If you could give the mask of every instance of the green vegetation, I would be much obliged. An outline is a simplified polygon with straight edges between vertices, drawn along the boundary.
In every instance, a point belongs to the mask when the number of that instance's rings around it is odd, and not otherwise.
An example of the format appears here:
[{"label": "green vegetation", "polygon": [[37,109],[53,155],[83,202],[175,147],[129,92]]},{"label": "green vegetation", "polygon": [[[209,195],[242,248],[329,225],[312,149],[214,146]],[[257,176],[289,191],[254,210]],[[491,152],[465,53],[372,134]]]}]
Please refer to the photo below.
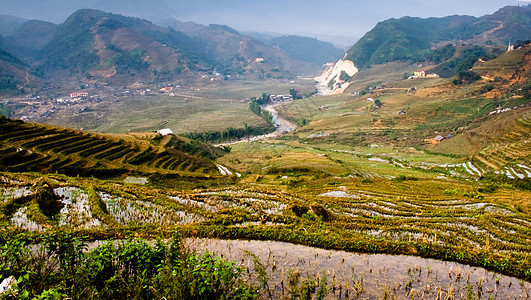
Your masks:
[{"label": "green vegetation", "polygon": [[454,57],[456,51],[456,47],[454,45],[450,44],[435,50],[431,52],[427,58],[431,61],[437,64],[444,62]]},{"label": "green vegetation", "polygon": [[211,253],[196,255],[184,248],[178,238],[166,243],[158,241],[152,245],[145,240],[132,238],[120,242],[108,241],[86,252],[87,243],[69,233],[50,233],[40,237],[40,249],[36,251],[29,249],[26,244],[27,234],[12,235],[3,230],[0,238],[2,243],[0,258],[3,267],[0,273],[0,278],[14,277],[17,281],[16,294],[22,299],[32,298],[41,299],[59,299],[67,297],[73,299],[116,299],[120,298],[139,299],[161,298],[174,299],[253,299],[257,297],[256,289],[244,281],[242,268],[234,266],[234,262],[227,262]]},{"label": "green vegetation", "polygon": [[[347,59],[353,60],[356,66],[364,68],[377,64],[394,61],[406,61],[417,62],[429,60],[435,63],[440,63],[452,58],[454,50],[452,45],[447,45],[439,49],[431,50],[432,45],[442,42],[473,44],[477,46],[478,42],[472,39],[484,33],[486,37],[484,43],[492,45],[492,40],[504,41],[499,47],[505,47],[505,40],[515,39],[529,39],[521,34],[529,30],[528,13],[528,8],[508,7],[501,9],[493,15],[477,18],[469,16],[451,16],[440,18],[428,18],[424,19],[411,17],[405,17],[398,19],[390,19],[379,23],[356,43],[347,53]],[[504,30],[497,30],[492,33],[488,32],[501,24],[506,25]]]},{"label": "green vegetation", "polygon": [[135,49],[127,53],[123,53],[115,55],[112,59],[112,63],[116,66],[117,72],[123,73],[132,70],[136,70],[138,71],[147,69],[150,63],[146,60],[147,54],[146,50],[139,49]]},{"label": "green vegetation", "polygon": [[47,57],[46,67],[50,69],[60,69],[75,70],[83,72],[89,70],[99,64],[99,58],[95,50],[91,48],[94,37],[91,28],[98,18],[104,13],[95,11],[81,10],[68,18],[60,27],[59,32],[43,50],[43,57]]},{"label": "green vegetation", "polygon": [[[73,237],[89,240],[109,240],[122,239],[131,235],[152,239],[174,237],[176,233],[184,236],[264,239],[290,242],[330,249],[338,249],[366,253],[383,253],[417,255],[471,264],[526,279],[531,264],[526,257],[530,247],[527,240],[530,205],[520,200],[530,193],[501,184],[471,184],[448,180],[444,181],[405,176],[395,180],[378,179],[363,181],[357,179],[313,178],[292,167],[293,176],[288,174],[287,189],[273,183],[279,176],[272,174],[253,184],[244,183],[175,192],[176,187],[182,188],[180,181],[167,181],[164,185],[154,182],[149,186],[134,186],[117,181],[102,181],[91,178],[74,178],[51,174],[43,178],[37,173],[2,174],[4,180],[17,180],[17,184],[4,182],[2,187],[14,187],[38,180],[42,183],[34,187],[35,193],[28,196],[16,197],[0,203],[0,221],[7,226],[29,226],[30,220],[49,229],[43,233],[35,232],[17,236],[10,230],[1,236],[5,248],[22,238],[48,247],[52,257],[57,256],[60,268],[56,269],[58,281],[53,277],[34,287],[31,293],[36,294],[66,282],[77,287],[63,292],[94,292],[82,283],[92,285],[93,269],[84,269],[93,254],[105,249],[108,269],[99,280],[98,291],[106,293],[123,291],[112,284],[119,280],[141,280],[136,288],[151,286],[161,294],[154,281],[167,260],[157,256],[169,248],[158,243],[149,247],[142,241],[110,242],[88,252],[81,252],[84,245]],[[84,209],[62,211],[60,215],[46,215],[41,206],[32,206],[47,190],[57,194],[60,188],[88,185],[92,188],[69,194],[69,201],[79,207],[85,193],[90,199]],[[35,271],[29,277],[42,279],[46,269],[37,269],[34,264],[9,265],[16,272]],[[339,184],[351,197],[317,196],[323,192],[337,190]],[[78,283],[74,263],[89,277]],[[60,223],[65,219],[76,220],[79,213],[83,223]],[[173,222],[159,222],[169,218],[176,211],[181,212]],[[106,223],[96,225],[92,219],[97,216]],[[221,264],[219,260],[206,255],[212,264]],[[23,211],[31,211],[24,220],[19,221]],[[115,208],[118,202],[127,205],[120,209]],[[70,236],[63,233],[65,229],[73,230]],[[136,290],[151,293],[153,288]],[[71,264],[69,268],[63,269],[63,263]],[[172,250],[174,256],[184,252]],[[31,254],[26,251],[17,251],[22,255]],[[232,289],[222,284],[219,289]],[[191,286],[194,278],[185,281]],[[186,287],[174,287],[186,291]],[[239,277],[230,275],[231,280]]]},{"label": "green vegetation", "polygon": [[[270,103],[270,95],[266,93],[263,93],[261,97],[257,98],[256,97],[252,97],[250,101],[250,110],[257,115],[262,117],[270,126],[267,130],[272,131],[274,130],[271,125],[273,124],[273,117],[271,113],[267,111],[262,109],[262,106]],[[241,136],[245,136],[245,132],[243,132]]]},{"label": "green vegetation", "polygon": [[[237,140],[242,138],[247,137],[255,136],[265,134],[275,130],[272,126],[260,128],[256,128],[245,123],[244,124],[243,128],[239,128],[229,127],[226,130],[218,132],[205,132],[201,133],[195,132],[191,132],[184,134],[184,136],[193,140],[200,140],[206,143],[218,143],[226,141]],[[265,114],[269,112],[263,111],[262,113]],[[264,115],[264,119],[268,120],[267,119]]]},{"label": "green vegetation", "polygon": [[460,56],[445,62],[433,69],[432,72],[436,73],[442,77],[448,78],[458,74],[459,80],[467,82],[478,81],[477,74],[470,71],[475,63],[480,59],[489,59],[486,50],[477,46],[462,49],[462,53]]},{"label": "green vegetation", "polygon": [[282,36],[271,39],[268,43],[273,46],[277,46],[289,54],[298,59],[319,65],[322,65],[331,62],[335,62],[341,58],[344,54],[343,50],[338,49],[329,43],[320,41],[314,38],[303,37],[299,36]]},{"label": "green vegetation", "polygon": [[5,51],[0,49],[0,61],[3,61],[7,63],[18,65],[24,65],[24,63],[19,59],[15,56]]},{"label": "green vegetation", "polygon": [[0,91],[12,91],[17,90],[17,80],[12,76],[5,76],[0,79]]},{"label": "green vegetation", "polygon": [[[97,123],[89,128],[111,128],[122,135],[99,134],[0,118],[0,229],[1,279],[14,275],[23,297],[90,298],[274,298],[280,290],[286,298],[321,299],[331,292],[337,298],[364,297],[371,286],[363,284],[373,273],[352,270],[347,279],[332,272],[318,276],[284,268],[271,249],[265,264],[250,253],[245,260],[225,261],[210,253],[200,254],[184,249],[182,237],[269,240],[360,253],[419,256],[477,266],[521,279],[523,289],[531,278],[529,231],[531,221],[529,143],[531,120],[529,70],[529,47],[498,55],[480,47],[448,46],[432,51],[418,47],[419,53],[447,67],[457,78],[401,79],[417,67],[401,63],[389,63],[362,70],[351,78],[340,76],[353,84],[343,95],[307,97],[277,105],[280,117],[303,126],[279,138],[264,138],[217,148],[204,143],[254,135],[267,129],[272,116],[261,108],[269,103],[269,94],[253,97],[263,91],[306,95],[311,85],[272,81],[256,82],[238,81],[200,82],[196,86],[175,88],[172,95],[150,94],[124,96],[105,113],[107,124]],[[441,31],[430,32],[423,20],[412,18],[383,22],[401,44],[401,22],[415,25],[416,35],[442,41],[450,21],[467,37],[493,25],[480,22],[468,29],[469,16],[436,20]],[[382,284],[383,295],[390,298],[402,289],[410,299],[427,286],[420,282],[420,269],[416,266],[407,270],[408,282]],[[435,274],[429,269],[422,273],[436,278],[451,277],[452,285],[445,294],[451,299],[453,284],[467,284],[459,293],[481,298],[481,282],[465,281],[461,270],[446,269]],[[123,57],[123,64],[144,63],[145,53],[139,48]],[[181,135],[158,135],[155,129],[170,128]],[[395,58],[410,60],[398,44]],[[101,23],[105,30],[112,30],[122,23]],[[212,26],[209,30],[231,33],[227,28]],[[331,254],[320,259],[333,268]],[[105,50],[119,52],[118,47],[109,44]],[[443,297],[442,290],[433,288],[433,295]],[[312,260],[299,260],[298,264],[314,265]],[[267,282],[280,276],[281,284]],[[134,129],[145,133],[122,134]],[[498,290],[499,280],[489,280]]]},{"label": "green vegetation", "polygon": [[0,115],[7,117],[11,116],[11,110],[9,106],[4,104],[5,103],[0,103]]},{"label": "green vegetation", "polygon": [[[391,19],[379,23],[350,49],[347,53],[347,59],[353,60],[356,66],[364,68],[376,64],[393,61],[423,61],[430,53],[431,43],[444,40],[449,37],[456,36],[451,33],[459,31],[454,27],[449,27],[450,22],[466,23],[476,19],[472,17],[458,16],[453,17],[437,18],[420,19],[422,18],[405,17],[398,19]],[[433,55],[438,58],[440,51]]]}]

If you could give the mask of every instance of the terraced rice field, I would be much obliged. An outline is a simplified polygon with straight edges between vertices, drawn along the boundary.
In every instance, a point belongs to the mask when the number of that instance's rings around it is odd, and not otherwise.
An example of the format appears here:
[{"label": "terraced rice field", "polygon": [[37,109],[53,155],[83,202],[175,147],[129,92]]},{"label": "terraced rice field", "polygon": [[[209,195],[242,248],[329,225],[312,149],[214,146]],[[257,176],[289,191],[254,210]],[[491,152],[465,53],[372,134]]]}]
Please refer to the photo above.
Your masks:
[{"label": "terraced rice field", "polygon": [[[447,255],[446,259],[477,264],[479,258],[505,262],[490,268],[511,273],[509,266],[517,266],[531,275],[531,262],[528,256],[531,251],[531,217],[513,202],[522,198],[530,199],[530,193],[504,189],[487,192],[472,188],[467,184],[448,181],[422,180],[396,182],[389,180],[367,183],[353,182],[341,187],[322,187],[298,193],[247,186],[176,192],[172,190],[158,189],[115,182],[110,183],[90,184],[95,192],[83,187],[87,184],[85,179],[63,179],[54,190],[65,205],[57,218],[41,223],[34,213],[28,214],[32,202],[18,202],[25,197],[13,198],[1,204],[3,222],[23,229],[37,231],[59,227],[105,231],[114,228],[145,228],[165,230],[190,230],[201,236],[220,236],[232,238],[252,237],[294,242],[323,247],[365,252],[388,252],[428,256]],[[4,195],[28,195],[31,188],[22,181],[16,184],[9,181],[7,174],[0,188]]]},{"label": "terraced rice field", "polygon": [[183,225],[196,222],[203,220],[191,213],[187,213],[183,211],[179,211],[146,201],[143,201],[131,199],[125,199],[120,197],[101,192],[99,194],[105,204],[110,215],[121,225],[139,225],[146,224],[160,226],[168,226]]},{"label": "terraced rice field", "polygon": [[355,235],[368,235],[393,241],[403,241],[426,242],[446,246],[458,245],[464,248],[480,251],[490,248],[502,251],[519,252],[523,254],[531,252],[531,239],[528,234],[530,222],[527,215],[519,213],[514,208],[484,200],[470,199],[461,199],[452,197],[425,195],[417,195],[413,198],[398,195],[375,193],[357,190],[349,193],[353,195],[363,194],[357,200],[351,198],[339,199],[328,205],[344,224],[343,228]]},{"label": "terraced rice field", "polygon": [[493,137],[490,145],[475,155],[472,160],[479,170],[480,175],[487,172],[492,171],[498,174],[503,174],[512,179],[519,178],[531,178],[531,138],[529,134],[531,131],[531,111],[521,117],[512,127],[510,133],[502,136]]},{"label": "terraced rice field", "polygon": [[100,173],[104,173],[109,175],[123,173],[133,169],[148,170],[166,173],[191,172],[211,174],[219,174],[215,165],[207,159],[196,156],[171,148],[165,148],[151,144],[148,140],[120,139],[72,130],[51,127],[3,119],[0,123],[0,164],[4,170],[17,171],[61,171],[71,175],[89,173],[91,169],[95,169]]},{"label": "terraced rice field", "polygon": [[67,227],[75,229],[82,229],[101,226],[101,221],[93,217],[89,205],[89,196],[84,190],[74,187],[60,187],[54,190],[55,194],[61,198],[61,201],[64,205],[60,212],[60,217],[58,223],[59,226],[63,227]]}]

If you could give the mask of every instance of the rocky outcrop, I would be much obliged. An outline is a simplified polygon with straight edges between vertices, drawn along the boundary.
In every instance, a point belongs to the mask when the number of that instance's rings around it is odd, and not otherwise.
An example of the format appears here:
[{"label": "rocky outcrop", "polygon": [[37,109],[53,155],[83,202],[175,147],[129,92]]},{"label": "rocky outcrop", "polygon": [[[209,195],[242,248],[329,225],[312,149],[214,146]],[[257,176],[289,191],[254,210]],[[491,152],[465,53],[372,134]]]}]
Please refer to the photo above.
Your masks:
[{"label": "rocky outcrop", "polygon": [[350,84],[350,78],[355,75],[358,71],[358,69],[351,60],[343,58],[334,65],[328,68],[319,76],[314,78],[318,82],[317,87],[320,94],[324,95],[328,95],[339,94],[343,93]]}]

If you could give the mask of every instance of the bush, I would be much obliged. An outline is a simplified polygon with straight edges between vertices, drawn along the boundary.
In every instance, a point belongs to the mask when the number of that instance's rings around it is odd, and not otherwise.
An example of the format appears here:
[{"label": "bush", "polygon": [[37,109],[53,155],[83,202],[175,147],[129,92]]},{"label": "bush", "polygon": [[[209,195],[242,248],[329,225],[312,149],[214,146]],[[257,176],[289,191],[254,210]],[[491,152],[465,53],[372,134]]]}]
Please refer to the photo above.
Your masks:
[{"label": "bush", "polygon": [[39,183],[35,188],[36,192],[34,195],[34,199],[35,199],[40,209],[45,216],[51,219],[61,211],[63,204],[60,197],[55,194],[53,188],[46,183]]},{"label": "bush", "polygon": [[458,73],[458,77],[460,81],[465,82],[473,82],[478,80],[482,78],[476,73],[472,71],[461,71]]},{"label": "bush", "polygon": [[228,262],[208,252],[199,255],[193,254],[182,247],[179,239],[166,243],[157,240],[153,245],[142,239],[131,239],[121,242],[109,241],[89,251],[86,243],[68,233],[52,233],[43,237],[40,251],[30,250],[21,237],[6,233],[0,237],[2,241],[0,248],[0,262],[4,267],[0,269],[0,279],[14,274],[18,279],[19,295],[26,295],[30,298],[45,299],[184,299],[257,299],[257,289],[244,281],[242,268],[236,267],[233,262]]},{"label": "bush", "polygon": [[297,217],[301,217],[308,212],[309,208],[303,205],[297,204],[291,204],[293,205],[289,206],[289,210],[291,210]]},{"label": "bush", "polygon": [[408,180],[413,181],[417,181],[418,179],[417,177],[411,176],[400,175],[392,179],[392,181],[397,182],[402,182]]},{"label": "bush", "polygon": [[312,204],[311,207],[312,211],[324,221],[329,221],[332,219],[332,215],[321,205],[319,204]]}]

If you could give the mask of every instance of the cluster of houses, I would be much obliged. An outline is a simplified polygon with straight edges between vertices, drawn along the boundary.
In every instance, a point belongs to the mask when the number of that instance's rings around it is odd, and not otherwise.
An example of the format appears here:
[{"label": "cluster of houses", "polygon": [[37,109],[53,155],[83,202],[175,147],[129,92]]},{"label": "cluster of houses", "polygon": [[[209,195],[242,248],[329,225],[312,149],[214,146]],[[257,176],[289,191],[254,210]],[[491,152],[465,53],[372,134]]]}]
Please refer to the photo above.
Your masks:
[{"label": "cluster of houses", "polygon": [[439,75],[434,73],[426,74],[426,72],[424,71],[416,71],[413,76],[411,76],[407,79],[411,79],[428,78],[437,78],[441,77]]},{"label": "cluster of houses", "polygon": [[374,103],[373,108],[374,109],[380,109],[382,104],[381,101],[377,100],[376,100],[373,98],[369,97],[368,99],[367,97],[365,101]]},{"label": "cluster of houses", "polygon": [[293,96],[289,94],[286,94],[282,95],[270,95],[270,101],[273,102],[280,102],[293,100]]},{"label": "cluster of houses", "polygon": [[71,100],[73,100],[75,101],[87,98],[89,96],[88,92],[71,92],[70,95]]}]

